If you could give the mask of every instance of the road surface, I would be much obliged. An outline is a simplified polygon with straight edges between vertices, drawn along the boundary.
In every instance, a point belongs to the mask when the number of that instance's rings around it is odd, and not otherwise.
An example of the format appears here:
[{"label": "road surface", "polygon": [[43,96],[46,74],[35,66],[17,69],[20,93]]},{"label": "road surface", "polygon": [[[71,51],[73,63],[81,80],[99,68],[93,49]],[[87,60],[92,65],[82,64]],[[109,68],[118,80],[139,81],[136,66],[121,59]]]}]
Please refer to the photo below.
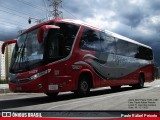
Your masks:
[{"label": "road surface", "polygon": [[61,93],[57,98],[53,99],[51,99],[44,94],[21,93],[13,93],[1,94],[0,97],[0,110],[45,110],[49,111],[68,110],[119,110],[144,110],[148,111],[153,110],[160,110],[160,80],[157,80],[151,83],[145,83],[145,87],[142,89],[133,89],[132,87],[128,86],[122,86],[121,90],[117,92],[113,91],[109,87],[92,90],[89,96],[89,97],[80,98],[76,98],[73,93],[70,92],[66,93]]}]

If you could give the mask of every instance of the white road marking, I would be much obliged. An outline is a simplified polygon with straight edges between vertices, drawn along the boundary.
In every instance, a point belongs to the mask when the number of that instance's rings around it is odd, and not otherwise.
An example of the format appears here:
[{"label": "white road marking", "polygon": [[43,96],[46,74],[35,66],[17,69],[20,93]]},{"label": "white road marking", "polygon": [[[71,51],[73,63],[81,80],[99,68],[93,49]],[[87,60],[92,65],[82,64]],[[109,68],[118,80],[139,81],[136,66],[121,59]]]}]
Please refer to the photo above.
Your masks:
[{"label": "white road marking", "polygon": [[155,87],[160,87],[160,85],[155,85],[157,86],[152,86]]},{"label": "white road marking", "polygon": [[136,92],[141,92],[153,89],[155,88],[153,87],[149,88],[145,88],[140,91],[136,90],[137,91],[129,91],[126,93],[127,92],[123,93],[122,93],[114,95],[107,95],[106,93],[106,95],[102,97],[98,97],[90,100],[87,99],[81,100],[74,102],[62,104],[52,107],[51,107],[46,110],[51,110],[55,108],[64,106],[69,105],[76,104],[84,102],[85,103],[89,102],[93,102],[108,98],[113,97],[124,95],[129,94],[138,93]]}]

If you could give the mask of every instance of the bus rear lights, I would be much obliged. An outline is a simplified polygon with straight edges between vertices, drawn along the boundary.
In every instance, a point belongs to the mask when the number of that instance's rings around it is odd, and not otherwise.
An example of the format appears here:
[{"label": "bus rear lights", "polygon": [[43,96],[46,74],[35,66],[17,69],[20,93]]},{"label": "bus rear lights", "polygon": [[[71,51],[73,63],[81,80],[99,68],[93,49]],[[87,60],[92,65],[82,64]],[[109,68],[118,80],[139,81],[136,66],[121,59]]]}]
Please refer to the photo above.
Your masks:
[{"label": "bus rear lights", "polygon": [[38,78],[47,74],[52,70],[50,69],[43,71],[33,75],[33,76],[30,77],[31,80],[34,80]]}]

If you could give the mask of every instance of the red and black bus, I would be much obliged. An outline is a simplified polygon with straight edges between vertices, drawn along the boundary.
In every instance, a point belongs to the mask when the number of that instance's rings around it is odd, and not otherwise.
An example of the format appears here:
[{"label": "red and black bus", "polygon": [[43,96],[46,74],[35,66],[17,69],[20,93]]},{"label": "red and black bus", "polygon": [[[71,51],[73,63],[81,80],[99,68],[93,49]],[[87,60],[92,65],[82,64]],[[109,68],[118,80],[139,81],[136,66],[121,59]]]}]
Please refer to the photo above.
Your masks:
[{"label": "red and black bus", "polygon": [[114,33],[109,31],[104,31],[77,20],[63,19],[55,19],[36,25],[25,31],[14,40],[9,40],[4,43],[2,47],[2,54],[5,50],[5,46],[15,42],[15,45],[12,56],[10,68],[9,86],[11,91],[16,92],[39,93],[44,93],[50,96],[54,96],[61,92],[72,91],[76,94],[82,96],[87,96],[91,88],[95,88],[109,86],[113,89],[119,89],[123,85],[129,85],[134,87],[141,88],[144,86],[144,82],[150,82],[154,80],[154,62],[152,48],[148,46],[130,39]]}]

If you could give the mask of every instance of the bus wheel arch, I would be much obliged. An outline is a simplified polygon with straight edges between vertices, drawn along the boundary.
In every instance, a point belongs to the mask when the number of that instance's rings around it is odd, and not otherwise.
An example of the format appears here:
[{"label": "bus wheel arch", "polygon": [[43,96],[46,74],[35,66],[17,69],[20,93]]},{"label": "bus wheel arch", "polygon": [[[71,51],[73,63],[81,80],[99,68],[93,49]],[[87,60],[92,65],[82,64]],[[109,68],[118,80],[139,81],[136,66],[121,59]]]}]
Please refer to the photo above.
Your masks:
[{"label": "bus wheel arch", "polygon": [[80,96],[80,97],[87,96],[89,93],[91,88],[93,88],[93,78],[91,73],[89,72],[82,72],[79,76],[77,84],[77,89],[78,90],[74,91],[75,95]]}]

